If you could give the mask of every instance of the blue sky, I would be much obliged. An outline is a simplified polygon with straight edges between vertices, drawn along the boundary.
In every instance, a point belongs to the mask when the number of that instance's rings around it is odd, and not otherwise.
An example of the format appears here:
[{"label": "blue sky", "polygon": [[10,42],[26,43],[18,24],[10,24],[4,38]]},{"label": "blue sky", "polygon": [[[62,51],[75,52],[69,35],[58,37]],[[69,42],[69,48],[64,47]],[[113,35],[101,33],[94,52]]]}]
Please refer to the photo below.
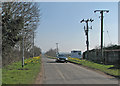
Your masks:
[{"label": "blue sky", "polygon": [[[40,25],[39,25],[37,30],[36,31],[35,45],[41,48],[44,52],[50,49],[51,48],[55,49],[56,47],[56,43],[59,43],[59,51],[62,52],[69,52],[72,50],[78,50],[85,51],[86,49],[86,38],[83,27],[85,24],[86,23],[81,23],[79,22],[83,19],[87,19],[91,18],[94,19],[94,22],[88,24],[93,27],[93,29],[89,31],[90,50],[91,49],[95,48],[95,47],[100,45],[100,17],[99,19],[100,13],[94,13],[93,11],[97,9],[109,9],[110,12],[108,13],[104,13],[104,45],[106,46],[111,43],[116,44],[118,44],[118,3],[116,2],[37,2],[40,6],[42,17],[41,15]],[[109,33],[106,32],[108,31]]]}]

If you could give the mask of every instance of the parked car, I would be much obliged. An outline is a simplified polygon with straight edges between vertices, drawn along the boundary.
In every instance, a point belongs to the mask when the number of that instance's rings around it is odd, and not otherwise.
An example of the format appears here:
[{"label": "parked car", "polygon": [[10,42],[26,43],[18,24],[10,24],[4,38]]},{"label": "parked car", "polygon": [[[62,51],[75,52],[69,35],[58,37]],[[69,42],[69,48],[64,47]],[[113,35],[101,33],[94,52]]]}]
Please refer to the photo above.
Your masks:
[{"label": "parked car", "polygon": [[63,54],[59,54],[56,59],[56,62],[66,62],[67,63],[68,62],[68,58]]}]

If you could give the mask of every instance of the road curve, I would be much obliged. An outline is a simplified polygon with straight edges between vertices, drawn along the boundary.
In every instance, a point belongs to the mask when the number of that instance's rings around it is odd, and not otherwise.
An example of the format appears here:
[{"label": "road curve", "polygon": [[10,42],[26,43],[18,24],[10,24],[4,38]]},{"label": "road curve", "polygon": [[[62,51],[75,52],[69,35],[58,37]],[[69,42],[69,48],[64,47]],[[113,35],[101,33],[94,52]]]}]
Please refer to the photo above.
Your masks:
[{"label": "road curve", "polygon": [[45,58],[47,57],[43,55],[42,58],[44,70],[43,83],[44,84],[118,84],[118,80],[114,78],[110,78],[106,76],[91,70],[85,68],[78,65],[77,65],[70,63],[56,63],[54,59]]}]

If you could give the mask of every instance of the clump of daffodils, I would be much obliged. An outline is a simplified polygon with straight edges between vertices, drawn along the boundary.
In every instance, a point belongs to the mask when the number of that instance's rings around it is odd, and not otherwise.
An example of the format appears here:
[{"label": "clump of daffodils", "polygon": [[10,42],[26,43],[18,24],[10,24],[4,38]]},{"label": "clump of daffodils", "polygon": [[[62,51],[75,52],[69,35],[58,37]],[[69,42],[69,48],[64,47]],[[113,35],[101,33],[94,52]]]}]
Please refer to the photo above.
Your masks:
[{"label": "clump of daffodils", "polygon": [[78,58],[73,58],[69,57],[70,60],[81,60]]},{"label": "clump of daffodils", "polygon": [[30,64],[35,64],[40,63],[40,56],[35,57],[31,58],[25,60],[25,65]]},{"label": "clump of daffodils", "polygon": [[40,56],[36,56],[38,57],[33,57],[33,59],[40,59]]},{"label": "clump of daffodils", "polygon": [[68,57],[68,60],[73,61],[84,62],[86,61],[84,60],[79,59],[81,58],[76,58]]}]

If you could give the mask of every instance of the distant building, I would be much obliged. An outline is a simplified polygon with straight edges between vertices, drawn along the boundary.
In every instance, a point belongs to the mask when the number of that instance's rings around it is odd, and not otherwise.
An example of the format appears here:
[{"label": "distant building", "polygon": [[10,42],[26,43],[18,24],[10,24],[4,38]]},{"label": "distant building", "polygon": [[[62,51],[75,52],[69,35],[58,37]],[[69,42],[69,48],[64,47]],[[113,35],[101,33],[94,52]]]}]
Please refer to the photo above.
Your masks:
[{"label": "distant building", "polygon": [[73,50],[75,51],[71,51],[71,57],[74,58],[81,58],[81,51],[77,51]]}]

